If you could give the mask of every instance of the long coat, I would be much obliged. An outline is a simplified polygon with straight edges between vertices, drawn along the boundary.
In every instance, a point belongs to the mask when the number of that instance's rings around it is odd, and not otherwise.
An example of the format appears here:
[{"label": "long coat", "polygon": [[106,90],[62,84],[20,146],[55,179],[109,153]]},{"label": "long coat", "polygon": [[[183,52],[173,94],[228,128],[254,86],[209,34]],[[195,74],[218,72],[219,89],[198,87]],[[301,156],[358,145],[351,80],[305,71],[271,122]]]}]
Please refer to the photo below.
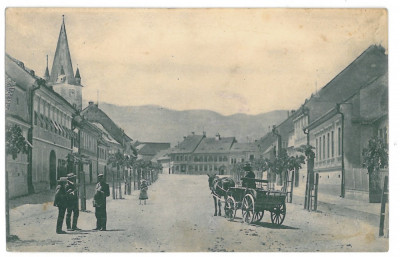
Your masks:
[{"label": "long coat", "polygon": [[57,207],[66,208],[67,206],[67,195],[66,190],[64,185],[59,185],[56,187],[55,200],[54,198],[54,203],[53,205]]},{"label": "long coat", "polygon": [[73,183],[67,183],[66,187],[67,199],[67,207],[70,208],[78,208],[79,204],[78,195],[78,190],[75,184]]},{"label": "long coat", "polygon": [[108,183],[100,182],[98,183],[97,183],[94,196],[94,206],[97,207],[101,207],[106,205],[106,197],[110,196],[110,192]]}]

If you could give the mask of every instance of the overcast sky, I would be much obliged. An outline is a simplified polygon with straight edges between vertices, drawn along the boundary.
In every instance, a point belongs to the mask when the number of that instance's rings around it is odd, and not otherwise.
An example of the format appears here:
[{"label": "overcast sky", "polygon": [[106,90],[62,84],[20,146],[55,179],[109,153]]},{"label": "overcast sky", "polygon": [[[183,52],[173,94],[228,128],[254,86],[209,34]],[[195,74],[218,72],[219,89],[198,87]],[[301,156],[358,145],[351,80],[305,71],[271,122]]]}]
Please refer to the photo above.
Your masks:
[{"label": "overcast sky", "polygon": [[143,105],[154,104],[177,110],[194,109],[210,109],[226,115],[237,113],[255,114],[280,109],[296,109],[318,88],[322,87],[372,44],[382,44],[387,50],[387,12],[382,9],[96,9],[6,9],[6,53],[24,62],[27,67],[35,70],[38,75],[43,76],[48,53],[50,70],[64,13],[65,21],[74,70],[79,65],[83,85],[83,98],[96,101],[98,90],[100,101],[121,105]]}]

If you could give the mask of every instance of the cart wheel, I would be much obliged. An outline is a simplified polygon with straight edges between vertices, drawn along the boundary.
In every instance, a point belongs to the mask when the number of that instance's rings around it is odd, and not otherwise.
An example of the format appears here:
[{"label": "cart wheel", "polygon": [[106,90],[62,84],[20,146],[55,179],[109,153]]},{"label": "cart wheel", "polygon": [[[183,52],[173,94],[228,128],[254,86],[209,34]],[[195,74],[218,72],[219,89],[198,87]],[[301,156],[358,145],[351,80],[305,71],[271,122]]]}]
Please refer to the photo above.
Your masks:
[{"label": "cart wheel", "polygon": [[236,202],[232,196],[229,196],[226,201],[225,212],[225,216],[231,221],[235,219],[236,215]]},{"label": "cart wheel", "polygon": [[283,222],[285,218],[286,214],[286,204],[284,203],[276,206],[270,211],[271,215],[271,220],[273,224],[281,225]]},{"label": "cart wheel", "polygon": [[254,218],[254,222],[258,222],[261,221],[264,215],[264,210],[259,211],[255,212]]},{"label": "cart wheel", "polygon": [[255,211],[254,200],[253,196],[250,194],[246,194],[243,199],[242,206],[242,216],[243,221],[249,224],[253,222],[254,216]]}]

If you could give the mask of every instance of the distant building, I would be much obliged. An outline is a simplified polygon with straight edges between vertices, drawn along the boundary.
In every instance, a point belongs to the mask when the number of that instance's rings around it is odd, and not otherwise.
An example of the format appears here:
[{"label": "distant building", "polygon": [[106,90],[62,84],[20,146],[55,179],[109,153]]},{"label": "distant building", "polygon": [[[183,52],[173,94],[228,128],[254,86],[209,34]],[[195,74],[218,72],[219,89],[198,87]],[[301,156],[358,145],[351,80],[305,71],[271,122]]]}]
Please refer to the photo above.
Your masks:
[{"label": "distant building", "polygon": [[137,159],[140,160],[151,161],[159,152],[170,148],[170,143],[147,142],[140,142],[138,141],[133,144],[137,152]]},{"label": "distant building", "polygon": [[171,165],[171,172],[175,173],[194,174],[214,174],[225,175],[230,174],[233,166],[237,163],[255,159],[258,153],[257,146],[249,143],[237,143],[235,137],[222,137],[218,134],[214,137],[206,137],[206,134],[200,135],[195,135],[194,133],[185,137],[183,141],[171,149],[169,153]]}]

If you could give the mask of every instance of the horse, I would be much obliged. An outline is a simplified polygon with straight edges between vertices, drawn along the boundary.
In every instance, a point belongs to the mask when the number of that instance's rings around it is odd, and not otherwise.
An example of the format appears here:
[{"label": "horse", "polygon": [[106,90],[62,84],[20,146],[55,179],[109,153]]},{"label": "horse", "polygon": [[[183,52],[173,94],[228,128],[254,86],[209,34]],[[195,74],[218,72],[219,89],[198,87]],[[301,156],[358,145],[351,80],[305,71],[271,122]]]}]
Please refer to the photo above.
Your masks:
[{"label": "horse", "polygon": [[219,209],[218,216],[221,216],[221,202],[220,197],[224,197],[224,198],[226,202],[227,195],[227,191],[230,187],[234,187],[235,183],[233,179],[228,177],[223,177],[221,178],[214,174],[213,175],[207,174],[209,178],[208,179],[209,187],[213,196],[214,200],[215,210],[214,216],[217,216],[217,201],[218,203]]}]

